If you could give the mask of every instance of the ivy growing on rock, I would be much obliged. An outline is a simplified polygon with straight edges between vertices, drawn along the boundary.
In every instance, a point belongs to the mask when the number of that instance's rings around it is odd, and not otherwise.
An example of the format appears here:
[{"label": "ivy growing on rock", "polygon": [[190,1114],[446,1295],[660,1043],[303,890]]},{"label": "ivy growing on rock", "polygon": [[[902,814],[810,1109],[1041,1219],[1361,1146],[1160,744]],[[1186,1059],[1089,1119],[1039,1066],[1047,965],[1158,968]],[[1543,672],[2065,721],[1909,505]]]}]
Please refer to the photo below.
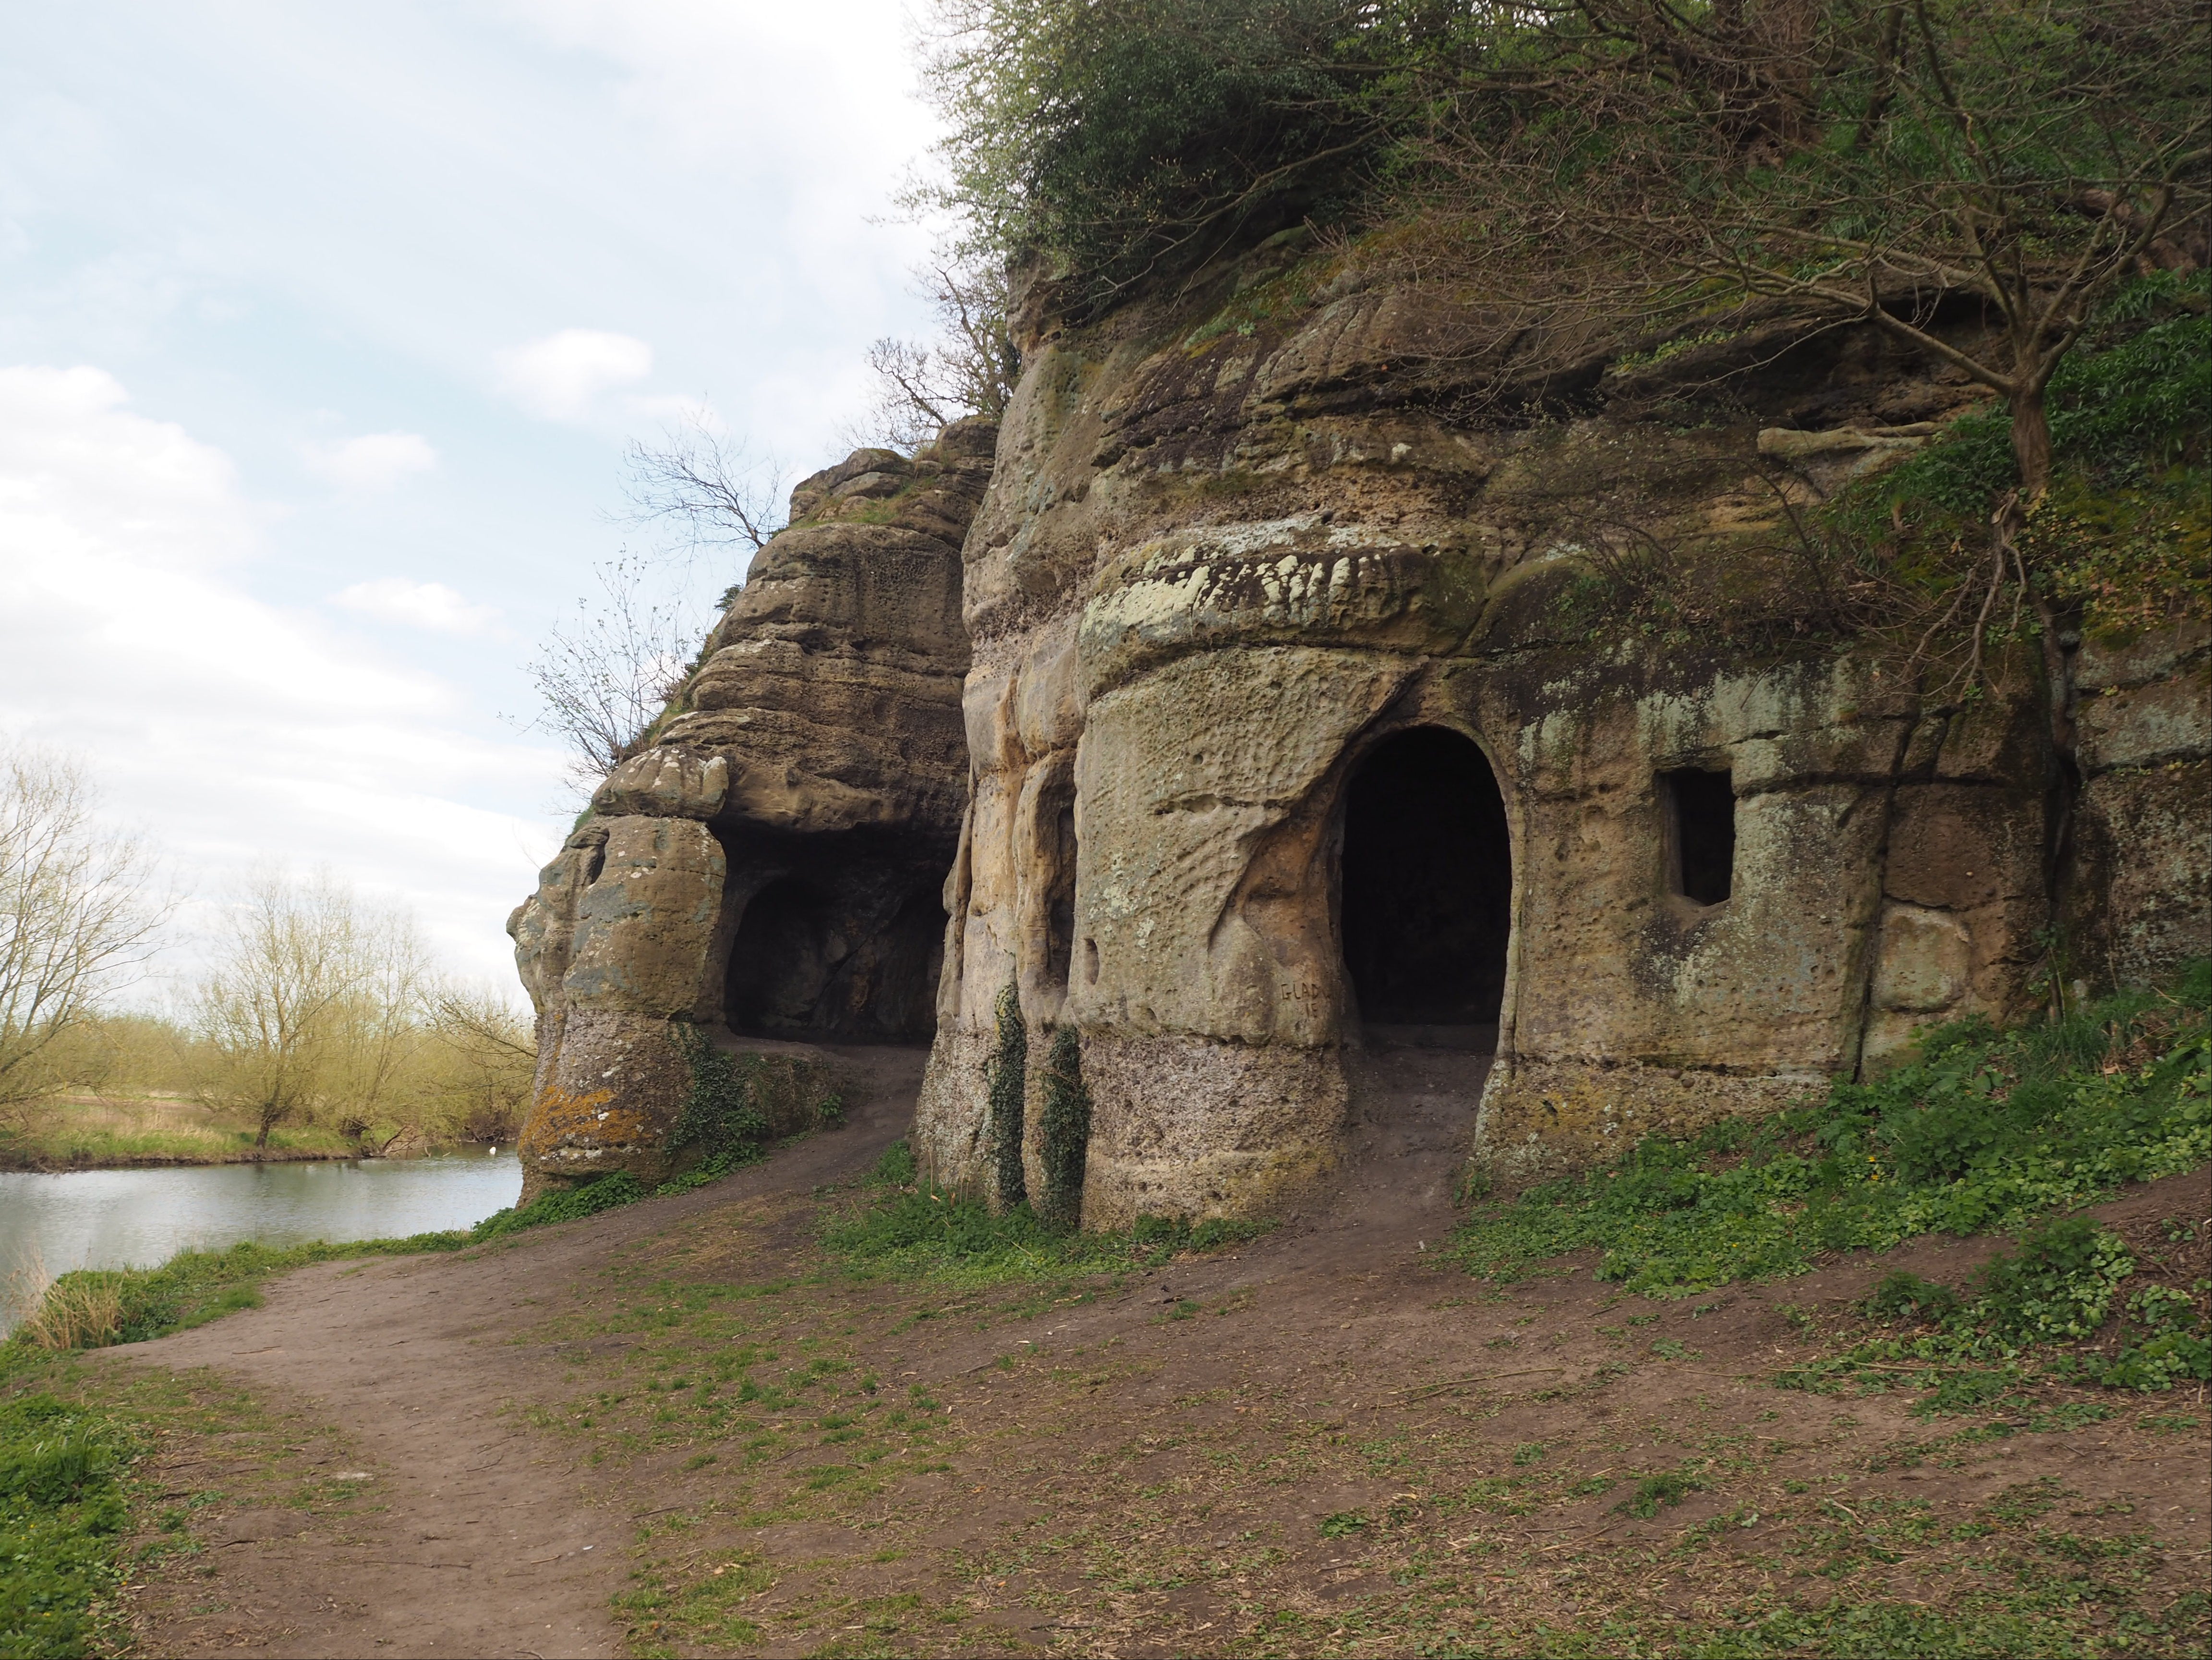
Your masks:
[{"label": "ivy growing on rock", "polygon": [[1042,1099],[1038,1130],[1045,1190],[1039,1206],[1040,1215],[1054,1226],[1072,1228],[1079,1225],[1092,1106],[1084,1082],[1079,1032],[1073,1025],[1064,1025],[1055,1031],[1041,1079]]},{"label": "ivy growing on rock", "polygon": [[987,1073],[989,1143],[994,1163],[1000,1206],[1008,1208],[1026,1202],[1028,1197],[1023,1155],[1028,1043],[1016,985],[1011,980],[997,999],[994,1043]]},{"label": "ivy growing on rock", "polygon": [[672,1029],[690,1075],[690,1090],[666,1145],[672,1155],[696,1150],[702,1157],[699,1170],[710,1177],[761,1158],[771,1123],[761,1099],[762,1061],[758,1055],[734,1056],[715,1047],[696,1026],[679,1023]]}]

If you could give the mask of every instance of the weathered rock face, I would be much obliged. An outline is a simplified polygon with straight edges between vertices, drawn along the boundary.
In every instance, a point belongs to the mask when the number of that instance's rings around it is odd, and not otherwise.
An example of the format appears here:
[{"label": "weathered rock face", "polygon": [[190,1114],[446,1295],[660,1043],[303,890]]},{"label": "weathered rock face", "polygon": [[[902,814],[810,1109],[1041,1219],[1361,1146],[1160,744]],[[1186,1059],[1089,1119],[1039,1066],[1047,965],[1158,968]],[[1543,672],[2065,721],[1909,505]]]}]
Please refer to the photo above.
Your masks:
[{"label": "weathered rock face", "polygon": [[[1950,703],[1877,650],[1792,627],[1790,514],[1907,452],[1978,397],[1963,380],[1866,332],[1747,321],[1722,339],[1524,338],[1416,287],[1364,286],[1354,272],[1289,304],[1279,240],[1188,296],[1037,337],[1003,428],[960,423],[915,461],[867,451],[810,480],[650,747],[617,772],[511,926],[542,1026],[538,1103],[524,1145],[533,1184],[611,1167],[659,1174],[690,1082],[680,1033],[752,1046],[793,1122],[829,1081],[810,1039],[934,1038],[914,1145],[936,1179],[1007,1201],[1020,1189],[1104,1227],[1146,1213],[1262,1213],[1336,1165],[1363,1049],[1420,1044],[1442,1096],[1481,1094],[1475,1154],[1509,1182],[1731,1113],[1765,1110],[1894,1056],[1922,1025],[1972,1012],[2017,1018],[2057,979],[2134,980],[2212,950],[2212,642],[2203,628],[2077,643],[2078,772],[2053,749],[2043,666],[2023,653],[1996,664],[1996,693]],[[1735,631],[1655,633],[1592,605],[1593,570],[1672,549],[1636,580],[1695,588]]]},{"label": "weathered rock face", "polygon": [[[1601,1154],[1642,1134],[1775,1105],[1894,1051],[1920,1024],[1976,1010],[2013,1018],[2029,1007],[2055,889],[2121,973],[2141,973],[2212,947],[2207,900],[2205,642],[2196,635],[2083,652],[2085,789],[2068,825],[2034,665],[2008,666],[2009,694],[1948,708],[1852,648],[1649,642],[1592,629],[1573,603],[1599,528],[1626,523],[1711,562],[1780,533],[1786,510],[1905,449],[1974,394],[1869,333],[1748,331],[1631,371],[1621,342],[1592,341],[1580,361],[1521,362],[1506,331],[1436,313],[1423,291],[1346,285],[1338,298],[1300,309],[1146,310],[1036,339],[964,553],[969,801],[948,892],[952,917],[915,1147],[939,1180],[996,1189],[995,1146],[1019,1135],[1032,1193],[1047,1177],[1036,1075],[1021,1125],[994,1125],[988,1101],[1003,992],[1014,988],[1034,1074],[1047,1028],[1076,1026],[1091,1112],[1084,1220],[1262,1212],[1337,1161],[1347,1100],[1346,1050],[1388,1037],[1497,1055],[1483,1098],[1480,1152],[1509,1177]],[[1216,296],[1273,275],[1263,251]]]},{"label": "weathered rock face", "polygon": [[790,525],[756,559],[747,584],[709,637],[700,666],[640,753],[617,769],[509,926],[522,977],[539,1013],[538,1098],[523,1140],[526,1189],[617,1168],[656,1180],[671,1168],[670,1140],[693,1085],[681,1029],[773,1057],[753,1070],[779,1080],[772,1096],[791,1115],[835,1086],[827,1061],[804,1040],[927,1039],[944,933],[943,884],[957,842],[969,772],[959,699],[969,655],[960,611],[960,544],[990,472],[995,432],[987,423],[960,422],[915,459],[864,450],[793,491]]}]

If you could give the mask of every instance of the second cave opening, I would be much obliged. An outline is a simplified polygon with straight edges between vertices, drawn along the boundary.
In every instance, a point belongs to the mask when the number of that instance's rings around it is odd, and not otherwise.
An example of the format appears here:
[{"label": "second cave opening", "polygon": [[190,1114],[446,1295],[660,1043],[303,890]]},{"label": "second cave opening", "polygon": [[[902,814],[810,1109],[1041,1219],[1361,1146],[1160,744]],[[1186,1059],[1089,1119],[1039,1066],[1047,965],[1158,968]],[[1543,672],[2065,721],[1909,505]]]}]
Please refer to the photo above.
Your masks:
[{"label": "second cave opening", "polygon": [[1425,1041],[1486,1050],[1494,1049],[1505,982],[1512,885],[1510,836],[1503,799],[1489,760],[1472,740],[1449,728],[1419,727],[1386,738],[1364,757],[1352,777],[1346,802],[1339,895],[1344,960],[1364,1027],[1419,1029]]}]

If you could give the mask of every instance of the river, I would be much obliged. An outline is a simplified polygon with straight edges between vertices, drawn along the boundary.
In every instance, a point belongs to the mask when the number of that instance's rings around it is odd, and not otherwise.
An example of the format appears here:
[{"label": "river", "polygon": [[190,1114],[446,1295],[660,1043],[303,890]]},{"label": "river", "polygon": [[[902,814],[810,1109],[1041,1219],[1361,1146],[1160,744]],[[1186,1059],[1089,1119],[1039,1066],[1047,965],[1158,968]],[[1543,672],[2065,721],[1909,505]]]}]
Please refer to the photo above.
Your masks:
[{"label": "river", "polygon": [[37,1174],[0,1171],[0,1270],[11,1282],[0,1292],[0,1333],[20,1317],[15,1292],[35,1278],[76,1269],[154,1266],[183,1250],[224,1246],[247,1238],[277,1246],[313,1240],[339,1242],[466,1227],[517,1201],[521,1180],[519,1158],[512,1152],[494,1155],[352,1162],[286,1163]]}]

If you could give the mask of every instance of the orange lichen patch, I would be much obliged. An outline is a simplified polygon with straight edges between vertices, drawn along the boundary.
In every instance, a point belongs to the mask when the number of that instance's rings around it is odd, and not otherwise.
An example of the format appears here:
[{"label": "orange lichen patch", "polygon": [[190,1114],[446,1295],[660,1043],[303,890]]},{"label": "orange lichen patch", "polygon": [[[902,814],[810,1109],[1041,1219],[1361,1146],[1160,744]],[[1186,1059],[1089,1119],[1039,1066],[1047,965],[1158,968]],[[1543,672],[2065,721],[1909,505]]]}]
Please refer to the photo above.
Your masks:
[{"label": "orange lichen patch", "polygon": [[642,1126],[642,1115],[611,1106],[614,1092],[607,1088],[576,1094],[549,1083],[538,1093],[524,1133],[520,1151],[526,1160],[560,1146],[627,1145],[635,1140]]}]

